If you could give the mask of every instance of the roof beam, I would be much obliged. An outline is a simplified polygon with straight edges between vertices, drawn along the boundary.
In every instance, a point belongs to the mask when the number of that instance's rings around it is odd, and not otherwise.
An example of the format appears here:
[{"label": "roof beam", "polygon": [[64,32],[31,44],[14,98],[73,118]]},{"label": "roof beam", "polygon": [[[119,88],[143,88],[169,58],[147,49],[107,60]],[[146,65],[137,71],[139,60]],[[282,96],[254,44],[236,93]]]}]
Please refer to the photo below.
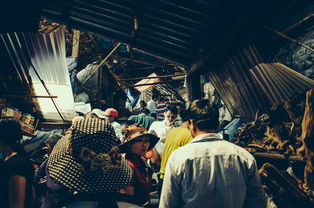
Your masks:
[{"label": "roof beam", "polygon": [[185,65],[181,63],[183,62],[181,62],[167,58],[163,57],[147,51],[145,51],[136,47],[134,47],[133,50],[136,51],[137,51],[144,54],[154,57],[158,59],[160,59],[167,62],[175,64],[182,66],[183,66]]},{"label": "roof beam", "polygon": [[204,54],[198,57],[191,65],[188,70],[188,77],[190,77],[197,73],[199,73],[204,70],[210,68],[208,67],[210,63],[214,63],[218,60],[220,60],[221,59],[216,59],[218,58],[217,56],[215,60],[213,57],[213,55],[216,53],[212,52],[210,53]]},{"label": "roof beam", "polygon": [[[133,59],[127,58],[120,56],[113,55],[112,57],[127,61],[141,64],[146,65],[152,66],[156,68],[164,68],[164,66],[162,65],[160,65],[152,63],[145,61],[132,58]],[[133,49],[134,51],[134,48]]]},{"label": "roof beam", "polygon": [[168,83],[164,84],[168,87],[166,88],[169,88],[171,92],[172,90],[172,92],[177,98],[185,103],[186,102],[178,92],[175,88],[174,88]]},{"label": "roof beam", "polygon": [[134,78],[122,79],[117,79],[117,81],[130,81],[137,80],[148,79],[163,78],[169,78],[174,77],[183,76],[186,74],[179,74],[175,75],[163,75],[151,77],[138,77]]}]

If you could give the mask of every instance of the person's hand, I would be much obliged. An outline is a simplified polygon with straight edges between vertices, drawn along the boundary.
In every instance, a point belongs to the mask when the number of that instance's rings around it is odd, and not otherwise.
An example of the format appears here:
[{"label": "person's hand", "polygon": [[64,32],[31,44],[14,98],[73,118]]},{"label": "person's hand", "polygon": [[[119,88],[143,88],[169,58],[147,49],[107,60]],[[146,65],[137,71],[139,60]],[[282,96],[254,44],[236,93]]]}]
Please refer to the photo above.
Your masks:
[{"label": "person's hand", "polygon": [[165,139],[167,138],[163,138],[159,140],[161,143],[165,143]]},{"label": "person's hand", "polygon": [[64,135],[71,134],[73,129],[74,128],[69,128],[64,134]]}]

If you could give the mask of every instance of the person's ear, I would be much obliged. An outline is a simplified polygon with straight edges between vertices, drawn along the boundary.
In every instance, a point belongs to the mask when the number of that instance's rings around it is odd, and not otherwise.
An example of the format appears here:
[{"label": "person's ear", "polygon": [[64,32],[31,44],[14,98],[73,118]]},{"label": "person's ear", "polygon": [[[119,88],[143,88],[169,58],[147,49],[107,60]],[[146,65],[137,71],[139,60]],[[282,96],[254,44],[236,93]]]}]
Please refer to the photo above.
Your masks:
[{"label": "person's ear", "polygon": [[188,127],[191,131],[192,130],[194,125],[193,126],[193,121],[194,120],[190,119],[186,122],[188,123]]}]

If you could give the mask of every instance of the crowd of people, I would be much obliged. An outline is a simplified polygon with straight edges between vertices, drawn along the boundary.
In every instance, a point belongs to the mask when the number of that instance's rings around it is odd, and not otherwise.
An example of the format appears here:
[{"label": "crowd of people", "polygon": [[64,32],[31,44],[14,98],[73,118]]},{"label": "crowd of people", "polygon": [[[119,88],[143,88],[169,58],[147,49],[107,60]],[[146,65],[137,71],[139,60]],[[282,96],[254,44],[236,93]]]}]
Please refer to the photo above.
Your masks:
[{"label": "crowd of people", "polygon": [[[219,124],[219,109],[207,99],[194,100],[187,109],[181,103],[162,100],[157,104],[158,97],[154,96],[146,103],[141,100],[138,114],[130,116],[124,121],[119,121],[119,112],[112,107],[105,110],[94,109],[83,116],[78,116],[72,120],[72,125],[63,135],[57,134],[50,135],[44,142],[44,147],[47,152],[46,158],[40,167],[35,171],[28,157],[19,142],[22,136],[21,128],[18,121],[11,119],[0,119],[0,151],[2,158],[0,165],[0,207],[17,208],[41,207],[46,208],[69,207],[119,207],[119,201],[134,207],[156,207],[165,208],[188,207],[203,208],[208,207],[232,207],[236,208],[245,207],[266,207],[266,198],[262,188],[260,179],[254,157],[245,150],[223,139],[221,134],[217,131]],[[151,203],[152,192],[158,192],[159,205]],[[45,192],[39,197],[39,184],[45,184]]]}]

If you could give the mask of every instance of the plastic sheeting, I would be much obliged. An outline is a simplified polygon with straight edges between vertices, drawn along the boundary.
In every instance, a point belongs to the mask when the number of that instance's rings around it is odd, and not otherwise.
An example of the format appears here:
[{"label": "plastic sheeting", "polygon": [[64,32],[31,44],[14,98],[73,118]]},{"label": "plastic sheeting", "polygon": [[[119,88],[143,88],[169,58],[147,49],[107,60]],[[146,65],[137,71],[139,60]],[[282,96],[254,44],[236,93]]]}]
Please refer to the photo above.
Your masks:
[{"label": "plastic sheeting", "polygon": [[[151,85],[147,85],[136,87],[134,88],[140,92],[142,92],[155,86],[155,85],[152,84],[157,83],[161,82],[160,81],[160,79],[158,78],[155,78],[151,79],[143,79],[136,83],[134,84],[136,85],[147,84],[151,84]],[[153,73],[148,76],[149,77],[155,77],[158,75],[155,73]]]},{"label": "plastic sheeting", "polygon": [[[125,91],[125,92],[130,102],[131,107],[134,108],[136,105],[139,99],[141,94],[136,90],[133,88],[128,88],[123,90]],[[126,107],[126,108],[130,108],[128,107],[130,106]]]}]

